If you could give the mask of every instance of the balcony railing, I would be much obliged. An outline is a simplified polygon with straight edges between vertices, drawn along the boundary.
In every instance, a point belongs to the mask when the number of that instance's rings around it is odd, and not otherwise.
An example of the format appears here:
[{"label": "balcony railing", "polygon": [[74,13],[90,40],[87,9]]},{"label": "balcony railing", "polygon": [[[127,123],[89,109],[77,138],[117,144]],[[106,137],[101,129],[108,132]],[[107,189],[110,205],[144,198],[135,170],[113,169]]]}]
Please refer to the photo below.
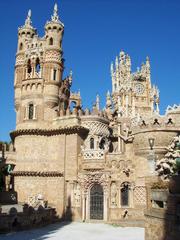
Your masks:
[{"label": "balcony railing", "polygon": [[91,150],[83,150],[82,152],[84,160],[85,159],[103,159],[104,157],[104,150],[95,150],[89,149]]}]

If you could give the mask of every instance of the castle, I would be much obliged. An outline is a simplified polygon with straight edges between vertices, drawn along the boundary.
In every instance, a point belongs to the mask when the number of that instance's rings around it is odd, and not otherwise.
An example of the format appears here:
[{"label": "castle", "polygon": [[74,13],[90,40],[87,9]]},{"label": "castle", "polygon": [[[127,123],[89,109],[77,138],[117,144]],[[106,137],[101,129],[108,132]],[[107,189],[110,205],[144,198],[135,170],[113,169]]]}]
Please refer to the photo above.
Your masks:
[{"label": "castle", "polygon": [[37,34],[36,30],[32,25],[30,10],[24,25],[18,29],[18,44],[16,57],[14,82],[16,118],[16,129],[10,134],[14,145],[14,152],[7,157],[16,164],[13,172],[15,189],[18,193],[18,201],[32,203],[35,196],[40,195],[57,209],[59,216],[71,213],[74,220],[88,221],[93,219],[106,221],[131,220],[144,220],[144,210],[147,205],[147,195],[145,177],[155,174],[155,164],[157,160],[162,158],[166,152],[166,148],[171,140],[180,130],[180,106],[168,107],[165,115],[161,116],[159,112],[159,89],[151,83],[150,61],[149,57],[136,72],[132,73],[131,68],[131,57],[122,51],[113,64],[111,64],[112,92],[108,92],[106,96],[106,106],[101,111],[98,96],[92,110],[82,109],[80,93],[71,93],[71,86],[73,81],[72,72],[67,77],[63,79],[64,62],[62,44],[64,26],[59,17],[57,5],[55,5],[51,20],[45,24],[45,35],[41,39]]}]

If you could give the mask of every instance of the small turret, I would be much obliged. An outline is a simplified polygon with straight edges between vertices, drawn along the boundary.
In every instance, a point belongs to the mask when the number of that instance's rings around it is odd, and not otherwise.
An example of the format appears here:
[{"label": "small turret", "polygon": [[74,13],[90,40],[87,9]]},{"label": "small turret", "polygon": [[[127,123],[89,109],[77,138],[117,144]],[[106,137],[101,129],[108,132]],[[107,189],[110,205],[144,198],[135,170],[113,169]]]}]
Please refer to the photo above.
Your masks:
[{"label": "small turret", "polygon": [[56,3],[54,6],[53,16],[52,14],[51,19],[51,20],[46,23],[45,27],[45,31],[46,37],[47,47],[54,48],[62,49],[62,41],[64,30],[64,25],[60,20],[58,14],[58,7]]},{"label": "small turret", "polygon": [[28,39],[33,38],[36,33],[36,29],[32,26],[32,22],[31,18],[32,14],[31,10],[29,10],[27,16],[26,21],[25,19],[25,24],[23,26],[19,27],[18,32],[18,51],[20,51],[24,50],[25,40]]}]

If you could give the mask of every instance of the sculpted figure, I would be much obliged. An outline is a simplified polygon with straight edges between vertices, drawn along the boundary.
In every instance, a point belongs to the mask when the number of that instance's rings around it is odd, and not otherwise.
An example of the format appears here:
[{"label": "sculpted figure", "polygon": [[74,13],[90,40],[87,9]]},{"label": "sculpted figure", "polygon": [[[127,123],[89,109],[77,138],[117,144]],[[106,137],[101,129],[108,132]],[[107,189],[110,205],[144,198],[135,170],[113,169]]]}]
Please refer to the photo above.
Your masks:
[{"label": "sculpted figure", "polygon": [[111,205],[112,205],[116,206],[117,204],[117,187],[115,183],[112,183],[111,188]]}]

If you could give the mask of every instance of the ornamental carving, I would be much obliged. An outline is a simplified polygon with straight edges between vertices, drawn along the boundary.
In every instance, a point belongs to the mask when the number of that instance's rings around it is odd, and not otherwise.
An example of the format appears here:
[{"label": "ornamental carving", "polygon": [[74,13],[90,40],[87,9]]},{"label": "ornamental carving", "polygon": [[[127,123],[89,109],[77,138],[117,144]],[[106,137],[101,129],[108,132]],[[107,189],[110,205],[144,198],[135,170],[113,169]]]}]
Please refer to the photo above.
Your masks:
[{"label": "ornamental carving", "polygon": [[93,121],[86,121],[82,123],[83,126],[89,129],[89,133],[92,135],[98,135],[106,137],[109,137],[110,133],[109,130],[108,125],[101,122]]},{"label": "ornamental carving", "polygon": [[106,166],[107,167],[112,170],[113,170],[117,172],[122,172],[129,176],[130,173],[133,173],[134,169],[134,167],[131,160],[122,160],[112,159],[111,161],[111,159],[107,161]]},{"label": "ornamental carving", "polygon": [[88,189],[93,185],[95,184],[99,184],[103,186],[105,192],[109,191],[108,190],[109,176],[109,174],[107,173],[105,173],[97,171],[90,171],[92,172],[83,173],[85,174],[81,173],[78,176],[78,181],[81,186],[84,193],[87,193]]},{"label": "ornamental carving", "polygon": [[18,55],[16,58],[16,65],[23,65],[24,63],[24,56],[22,55]]},{"label": "ornamental carving", "polygon": [[114,181],[111,185],[111,205],[113,206],[117,206],[117,187],[115,182]]},{"label": "ornamental carving", "polygon": [[76,207],[80,207],[81,205],[81,189],[79,184],[77,183],[75,183],[73,187],[73,206]]},{"label": "ornamental carving", "polygon": [[146,205],[146,188],[143,186],[138,186],[134,188],[134,204],[137,205]]},{"label": "ornamental carving", "polygon": [[50,61],[54,62],[55,61],[60,62],[61,60],[61,56],[59,52],[51,50],[52,51],[47,51],[45,57],[45,61],[52,62]]}]

